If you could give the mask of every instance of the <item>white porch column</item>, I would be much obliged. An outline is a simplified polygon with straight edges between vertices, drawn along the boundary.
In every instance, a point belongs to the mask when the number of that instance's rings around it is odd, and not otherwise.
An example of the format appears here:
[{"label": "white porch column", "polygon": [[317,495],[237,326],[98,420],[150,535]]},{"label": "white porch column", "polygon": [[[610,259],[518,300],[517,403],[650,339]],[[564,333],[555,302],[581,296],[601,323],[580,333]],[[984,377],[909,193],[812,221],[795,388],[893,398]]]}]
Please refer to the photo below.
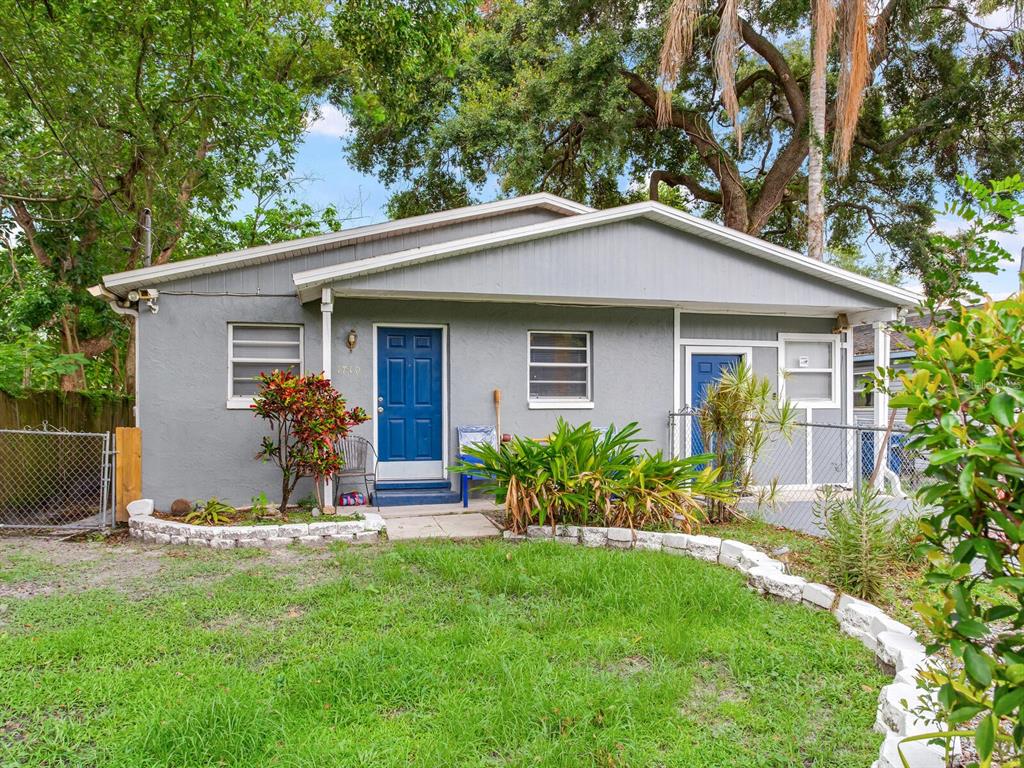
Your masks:
[{"label": "white porch column", "polygon": [[331,381],[332,375],[331,371],[332,365],[332,326],[333,296],[331,289],[322,289],[321,297],[322,329],[322,369],[326,379]]},{"label": "white porch column", "polygon": [[[321,291],[321,304],[320,304],[322,320],[321,346],[322,350],[322,369],[325,378],[330,381],[332,377],[332,316],[334,299],[332,290],[326,288]],[[334,507],[335,503],[332,479],[324,479],[322,491],[323,503],[325,507]]]},{"label": "white porch column", "polygon": [[[874,467],[876,477],[876,486],[880,488],[884,487],[884,477],[888,462],[888,447],[884,431],[888,424],[890,405],[889,391],[875,390],[873,394],[873,416],[876,429],[873,449],[876,461],[882,468]],[[876,370],[881,369],[882,382],[885,387],[889,386],[890,354],[890,337],[887,331],[887,323],[877,322],[873,324],[874,330],[874,354]]]}]

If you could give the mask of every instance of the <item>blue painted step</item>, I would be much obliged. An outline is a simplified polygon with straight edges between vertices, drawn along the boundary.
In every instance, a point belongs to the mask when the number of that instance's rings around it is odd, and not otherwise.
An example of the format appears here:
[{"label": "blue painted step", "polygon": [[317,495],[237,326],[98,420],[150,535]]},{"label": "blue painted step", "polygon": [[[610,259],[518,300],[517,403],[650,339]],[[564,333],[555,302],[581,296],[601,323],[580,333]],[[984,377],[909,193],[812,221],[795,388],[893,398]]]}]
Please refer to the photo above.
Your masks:
[{"label": "blue painted step", "polygon": [[450,483],[446,480],[417,480],[395,481],[386,481],[380,480],[375,485],[376,489],[380,491],[389,490],[416,490],[437,489],[450,490]]},{"label": "blue painted step", "polygon": [[385,507],[458,503],[462,499],[457,491],[453,491],[448,484],[443,482],[440,486],[435,482],[425,482],[423,483],[399,483],[400,487],[386,487],[391,484],[385,483],[377,486],[372,496],[373,503],[378,506]]}]

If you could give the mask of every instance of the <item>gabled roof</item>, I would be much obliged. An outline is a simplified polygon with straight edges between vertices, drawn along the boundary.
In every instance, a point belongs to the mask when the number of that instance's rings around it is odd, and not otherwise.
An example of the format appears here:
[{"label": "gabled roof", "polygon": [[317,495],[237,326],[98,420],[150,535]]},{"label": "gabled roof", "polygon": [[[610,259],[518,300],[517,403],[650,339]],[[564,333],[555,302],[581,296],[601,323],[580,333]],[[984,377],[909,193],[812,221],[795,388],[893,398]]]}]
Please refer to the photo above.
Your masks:
[{"label": "gabled roof", "polygon": [[567,216],[593,212],[593,208],[547,193],[538,193],[519,197],[465,207],[293,240],[107,275],[103,279],[103,287],[117,296],[125,296],[130,290],[150,287],[185,277],[245,267],[300,255],[328,250],[364,241],[389,237],[465,221],[534,208],[542,208]]},{"label": "gabled roof", "polygon": [[604,210],[590,212],[564,219],[436,244],[296,273],[293,277],[300,299],[305,301],[319,294],[319,290],[348,278],[382,272],[524,242],[633,219],[646,219],[769,261],[899,306],[917,305],[922,298],[919,294],[817,261],[790,250],[656,202],[646,201]]}]

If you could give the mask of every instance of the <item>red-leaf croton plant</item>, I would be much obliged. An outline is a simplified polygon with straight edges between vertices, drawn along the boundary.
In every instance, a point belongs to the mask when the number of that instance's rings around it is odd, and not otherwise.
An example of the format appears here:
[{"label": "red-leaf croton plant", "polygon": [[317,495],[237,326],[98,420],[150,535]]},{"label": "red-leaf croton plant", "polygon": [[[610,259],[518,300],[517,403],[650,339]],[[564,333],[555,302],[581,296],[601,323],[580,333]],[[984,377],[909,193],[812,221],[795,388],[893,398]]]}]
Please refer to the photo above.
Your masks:
[{"label": "red-leaf croton plant", "polygon": [[347,435],[353,427],[368,420],[367,413],[358,407],[349,410],[343,397],[322,374],[301,376],[276,370],[270,373],[261,373],[258,378],[260,389],[251,407],[255,414],[270,423],[272,434],[264,437],[256,458],[266,461],[273,461],[282,469],[281,510],[286,510],[289,498],[297,483],[302,477],[312,477],[318,481],[336,474],[343,467],[343,460],[337,449],[337,441]]}]

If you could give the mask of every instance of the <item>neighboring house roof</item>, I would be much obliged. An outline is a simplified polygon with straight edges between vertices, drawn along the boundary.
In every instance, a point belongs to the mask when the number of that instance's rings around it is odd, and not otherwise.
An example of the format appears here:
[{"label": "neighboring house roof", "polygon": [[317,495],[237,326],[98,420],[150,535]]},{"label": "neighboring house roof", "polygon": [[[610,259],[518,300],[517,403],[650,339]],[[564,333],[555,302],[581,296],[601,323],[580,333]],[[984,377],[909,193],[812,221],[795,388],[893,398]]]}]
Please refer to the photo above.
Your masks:
[{"label": "neighboring house roof", "polygon": [[277,243],[107,275],[103,279],[103,288],[122,298],[132,289],[147,288],[185,277],[251,266],[310,253],[324,251],[367,240],[384,238],[447,225],[468,220],[500,215],[531,208],[542,208],[567,216],[571,216],[593,212],[593,208],[547,193],[539,193],[397,220]]},{"label": "neighboring house roof", "polygon": [[[859,361],[874,360],[874,331],[871,325],[863,325],[853,328],[854,358]],[[890,355],[892,359],[910,357],[914,356],[914,345],[903,331],[893,329],[889,331],[891,350]],[[926,328],[932,325],[931,318],[916,314],[910,314],[903,320],[903,324],[912,328]]]},{"label": "neighboring house roof", "polygon": [[656,202],[648,201],[578,215],[567,218],[363,259],[295,273],[293,279],[300,298],[307,301],[322,288],[349,278],[387,271],[462,255],[632,219],[644,219],[707,239],[740,251],[879,299],[897,306],[910,306],[920,302],[921,296],[914,292],[897,287],[808,258],[798,253]]}]

